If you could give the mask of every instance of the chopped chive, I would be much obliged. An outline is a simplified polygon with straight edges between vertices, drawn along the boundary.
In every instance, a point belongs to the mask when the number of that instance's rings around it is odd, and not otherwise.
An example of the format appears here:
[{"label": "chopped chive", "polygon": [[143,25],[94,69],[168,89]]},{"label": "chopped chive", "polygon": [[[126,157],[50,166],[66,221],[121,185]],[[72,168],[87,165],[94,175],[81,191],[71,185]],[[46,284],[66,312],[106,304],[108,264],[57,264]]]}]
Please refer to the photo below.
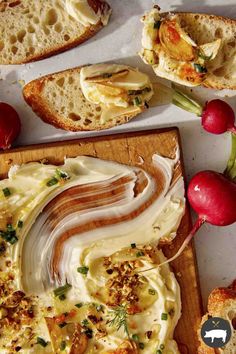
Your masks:
[{"label": "chopped chive", "polygon": [[11,195],[11,193],[10,189],[6,187],[7,188],[2,189],[2,191],[5,197],[7,197]]},{"label": "chopped chive", "polygon": [[156,353],[157,354],[162,354],[162,351],[158,349]]},{"label": "chopped chive", "polygon": [[133,104],[137,106],[141,105],[142,101],[138,96],[136,98],[135,96],[133,103],[135,103]]},{"label": "chopped chive", "polygon": [[66,298],[61,298],[64,294],[65,297],[65,293],[72,287],[71,285],[67,283],[66,285],[65,283],[65,285],[58,288],[54,290],[53,291],[55,296],[60,298],[61,299],[59,300],[63,300]]},{"label": "chopped chive", "polygon": [[102,74],[103,79],[104,78],[108,78],[112,77],[112,74],[110,73],[106,73]]},{"label": "chopped chive", "polygon": [[78,272],[82,274],[87,275],[89,270],[89,268],[85,266],[81,266],[83,267],[78,267],[77,269],[77,273]]},{"label": "chopped chive", "polygon": [[144,253],[141,251],[140,251],[136,253],[136,257],[140,257],[144,256]]},{"label": "chopped chive", "polygon": [[77,308],[81,308],[83,305],[83,303],[77,303],[79,304],[75,304],[75,305]]},{"label": "chopped chive", "polygon": [[59,300],[64,301],[66,299],[66,295],[64,294],[58,296]]},{"label": "chopped chive", "polygon": [[41,345],[42,347],[46,347],[48,344],[43,338],[39,337],[37,337],[37,344]]},{"label": "chopped chive", "polygon": [[57,178],[55,177],[52,178],[47,182],[47,186],[50,187],[57,184],[59,182]]},{"label": "chopped chive", "polygon": [[60,350],[63,351],[65,350],[66,346],[66,341],[62,341],[60,345]]},{"label": "chopped chive", "polygon": [[156,293],[157,292],[153,289],[149,289],[148,292],[150,295],[155,295]]},{"label": "chopped chive", "polygon": [[66,180],[70,179],[70,177],[68,173],[59,169],[57,169],[56,172],[57,176],[62,179]]},{"label": "chopped chive", "polygon": [[155,29],[159,29],[161,25],[161,21],[159,20],[158,20],[154,22],[153,28]]},{"label": "chopped chive", "polygon": [[162,313],[161,316],[161,320],[167,320],[168,318],[168,314],[166,313]]},{"label": "chopped chive", "polygon": [[165,346],[164,344],[161,344],[160,347],[161,350],[164,350]]},{"label": "chopped chive", "polygon": [[63,322],[57,325],[61,328],[62,328],[66,326],[68,324],[65,322]]},{"label": "chopped chive", "polygon": [[10,231],[14,231],[13,225],[11,224],[7,224],[7,230]]},{"label": "chopped chive", "polygon": [[206,61],[208,61],[212,58],[213,54],[213,52],[211,55],[207,56],[200,50],[199,49],[198,55],[199,57]]},{"label": "chopped chive", "polygon": [[92,329],[88,328],[87,328],[82,332],[86,334],[87,338],[91,339],[93,337],[93,333]]},{"label": "chopped chive", "polygon": [[17,226],[19,227],[17,228],[22,228],[23,226],[23,221],[21,220],[19,220]]},{"label": "chopped chive", "polygon": [[89,325],[89,321],[87,319],[83,319],[85,320],[82,320],[81,324],[82,322],[82,326],[86,326],[85,327]]},{"label": "chopped chive", "polygon": [[139,336],[137,334],[134,334],[133,333],[132,338],[135,342],[139,342]]},{"label": "chopped chive", "polygon": [[131,247],[132,249],[136,248],[136,243],[131,243]]},{"label": "chopped chive", "polygon": [[144,343],[140,342],[139,344],[139,348],[142,349],[144,349],[145,346]]},{"label": "chopped chive", "polygon": [[207,69],[201,65],[196,63],[194,63],[194,68],[196,72],[201,73],[206,73],[207,71]]},{"label": "chopped chive", "polygon": [[18,240],[19,239],[15,236],[12,236],[8,242],[12,245],[16,243]]}]

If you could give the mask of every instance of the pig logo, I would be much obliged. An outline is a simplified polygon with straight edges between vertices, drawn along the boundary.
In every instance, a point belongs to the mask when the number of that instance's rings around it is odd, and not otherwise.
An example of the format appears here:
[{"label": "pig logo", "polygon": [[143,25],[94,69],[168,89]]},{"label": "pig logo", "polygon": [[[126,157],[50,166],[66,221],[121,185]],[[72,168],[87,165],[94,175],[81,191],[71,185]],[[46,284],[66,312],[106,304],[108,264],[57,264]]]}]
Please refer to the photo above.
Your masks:
[{"label": "pig logo", "polygon": [[210,317],[203,325],[201,331],[201,336],[204,343],[208,346],[214,348],[220,348],[226,345],[230,339],[231,337],[232,332],[230,323],[226,320],[218,317]]}]

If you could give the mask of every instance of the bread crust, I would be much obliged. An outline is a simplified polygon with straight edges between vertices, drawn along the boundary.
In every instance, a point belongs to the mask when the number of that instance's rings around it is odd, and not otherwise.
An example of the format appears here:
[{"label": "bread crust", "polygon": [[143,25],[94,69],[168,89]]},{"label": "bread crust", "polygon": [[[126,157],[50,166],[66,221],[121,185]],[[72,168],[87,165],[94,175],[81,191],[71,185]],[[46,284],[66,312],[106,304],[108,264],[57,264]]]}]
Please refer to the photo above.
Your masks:
[{"label": "bread crust", "polygon": [[[77,46],[81,44],[89,39],[102,29],[104,26],[100,20],[97,24],[88,26],[90,27],[85,27],[85,32],[77,38],[73,40],[65,41],[65,43],[59,46],[52,46],[43,50],[41,54],[31,54],[27,56],[24,60],[14,60],[7,62],[0,62],[0,64],[4,65],[15,64],[23,64],[40,60],[60,53],[68,50]],[[90,0],[92,7],[98,10],[102,6],[107,10],[105,11],[110,11],[111,9],[108,3],[104,1],[98,0]],[[4,0],[0,5],[0,13],[10,4],[18,2],[16,1],[8,0]]]},{"label": "bread crust", "polygon": [[[236,20],[232,19],[222,16],[214,15],[203,13],[181,12],[170,11],[170,12],[161,13],[161,16],[164,17],[168,16],[170,14],[176,15],[181,21],[193,22],[197,21],[202,22],[211,22],[215,27],[218,23],[218,27],[221,28],[227,27],[233,35],[230,39],[218,37],[215,36],[214,39],[221,38],[223,43],[223,51],[227,47],[227,43],[233,41],[236,48],[236,39],[232,33],[236,33]],[[207,88],[211,88],[219,90],[226,89],[231,89],[236,90],[236,80],[235,83],[231,83],[231,78],[220,80],[220,76],[216,78],[211,72],[206,77],[205,81],[200,85]],[[187,25],[191,39],[194,31],[195,33],[195,28],[190,29],[191,26],[188,26]],[[203,42],[207,44],[207,41]],[[212,28],[212,30],[216,30]],[[202,44],[204,43],[199,43]]]},{"label": "bread crust", "polygon": [[[50,74],[38,79],[36,79],[27,84],[23,89],[23,96],[26,102],[30,105],[32,109],[44,122],[52,125],[57,128],[69,131],[77,132],[78,131],[97,131],[111,128],[117,125],[120,125],[126,123],[136,116],[138,113],[130,114],[126,114],[114,119],[110,123],[109,121],[105,124],[101,124],[97,123],[95,128],[94,125],[89,126],[85,126],[81,125],[79,126],[69,122],[64,122],[60,115],[55,113],[45,101],[42,96],[42,92],[44,87],[53,77],[58,76],[64,73],[73,75],[74,72],[79,73],[82,67],[78,67],[70,69],[65,70],[52,74]],[[139,113],[145,110],[141,106]]]},{"label": "bread crust", "polygon": [[[222,287],[214,289],[209,296],[208,301],[208,313],[202,317],[201,326],[210,316],[215,317],[220,317],[224,318],[228,308],[233,310],[236,315],[236,278],[229,287]],[[222,353],[224,352],[217,349],[211,348],[205,345],[201,339],[200,332],[199,328],[199,340],[201,344],[198,350],[198,354],[215,354]],[[235,336],[235,333],[231,336]]]}]

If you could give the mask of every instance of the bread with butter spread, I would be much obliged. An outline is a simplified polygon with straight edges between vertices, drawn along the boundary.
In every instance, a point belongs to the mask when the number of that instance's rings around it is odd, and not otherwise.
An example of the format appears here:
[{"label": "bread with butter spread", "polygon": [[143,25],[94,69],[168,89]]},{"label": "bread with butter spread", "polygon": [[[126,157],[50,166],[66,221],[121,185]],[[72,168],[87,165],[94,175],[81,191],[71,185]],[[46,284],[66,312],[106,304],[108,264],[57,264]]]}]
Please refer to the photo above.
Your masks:
[{"label": "bread with butter spread", "polygon": [[236,89],[236,54],[235,50],[236,44],[236,20],[213,15],[198,13],[173,12],[161,13],[159,7],[154,6],[154,8],[143,16],[142,21],[144,23],[142,39],[142,49],[140,54],[145,63],[151,65],[156,75],[187,86],[197,86],[201,85],[206,87],[218,89]]},{"label": "bread with butter spread", "polygon": [[104,0],[83,0],[79,2],[72,0],[39,0],[35,1],[27,0],[5,0],[0,2],[0,14],[1,18],[0,25],[0,64],[20,64],[38,60],[55,54],[76,46],[90,38],[100,30],[108,22],[111,11],[110,7]]},{"label": "bread with butter spread", "polygon": [[26,101],[32,108],[35,113],[45,122],[59,128],[72,131],[89,130],[100,130],[110,128],[127,122],[146,109],[147,103],[151,98],[153,94],[153,90],[152,85],[148,76],[137,69],[125,65],[107,64],[96,64],[88,66],[75,68],[48,75],[28,83],[23,89],[23,95]]}]

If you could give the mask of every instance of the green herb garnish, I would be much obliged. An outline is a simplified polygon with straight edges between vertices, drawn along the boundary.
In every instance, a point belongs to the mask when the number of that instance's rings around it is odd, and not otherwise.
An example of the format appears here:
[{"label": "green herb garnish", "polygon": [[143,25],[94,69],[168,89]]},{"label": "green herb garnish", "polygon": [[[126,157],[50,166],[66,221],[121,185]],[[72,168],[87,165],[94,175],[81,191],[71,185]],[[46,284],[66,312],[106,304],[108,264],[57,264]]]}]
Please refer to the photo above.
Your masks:
[{"label": "green herb garnish", "polygon": [[168,314],[166,313],[162,313],[161,316],[161,320],[167,320],[168,318]]},{"label": "green herb garnish", "polygon": [[16,235],[16,231],[13,229],[11,224],[8,224],[8,228],[7,231],[0,231],[0,236],[7,242],[13,245],[14,244],[18,241],[18,239]]},{"label": "green herb garnish", "polygon": [[156,353],[157,354],[162,354],[162,351],[158,349]]},{"label": "green herb garnish", "polygon": [[161,21],[159,20],[158,20],[154,22],[153,28],[155,29],[159,29],[161,25]]},{"label": "green herb garnish", "polygon": [[135,96],[133,103],[135,103],[133,104],[137,106],[141,105],[142,101],[138,96],[136,98]]},{"label": "green herb garnish", "polygon": [[88,274],[89,268],[85,266],[81,266],[83,267],[78,267],[77,270],[77,272],[82,273],[80,274],[87,275]]},{"label": "green herb garnish", "polygon": [[136,243],[131,243],[131,247],[132,249],[136,248]]},{"label": "green herb garnish", "polygon": [[62,328],[66,326],[68,324],[65,322],[63,322],[57,325],[61,328]]},{"label": "green herb garnish", "polygon": [[83,303],[77,303],[79,304],[75,304],[75,305],[77,308],[81,308],[83,305]]},{"label": "green herb garnish", "polygon": [[134,342],[139,342],[139,336],[137,334],[133,334],[132,336],[132,340],[136,341]]},{"label": "green herb garnish", "polygon": [[149,289],[148,292],[150,295],[156,295],[156,291],[153,289]]},{"label": "green herb garnish", "polygon": [[139,348],[142,349],[144,349],[145,346],[144,343],[140,342],[139,344]]},{"label": "green herb garnish", "polygon": [[87,337],[87,338],[91,339],[93,336],[93,332],[91,328],[85,328],[87,329],[83,330],[83,333],[85,333]]},{"label": "green herb garnish", "polygon": [[102,74],[103,79],[104,78],[108,78],[112,77],[112,74],[110,73],[106,73]]},{"label": "green herb garnish", "polygon": [[213,55],[213,52],[211,55],[207,56],[200,50],[199,49],[198,55],[199,57],[206,61],[212,60],[211,59]]},{"label": "green herb garnish", "polygon": [[17,228],[22,228],[23,226],[23,221],[21,220],[19,220],[17,226],[19,227]]},{"label": "green herb garnish", "polygon": [[67,283],[66,285],[65,283],[65,285],[58,288],[54,290],[53,290],[55,297],[59,297],[60,300],[64,300],[66,298],[65,295],[71,288],[72,287],[71,285]]},{"label": "green herb garnish", "polygon": [[87,319],[83,319],[85,320],[82,320],[81,324],[82,322],[82,326],[86,326],[85,327],[89,325],[89,321]]},{"label": "green herb garnish", "polygon": [[2,191],[5,197],[7,197],[11,195],[11,192],[9,188],[6,188],[2,189]]},{"label": "green herb garnish", "polygon": [[61,351],[65,350],[66,346],[66,341],[62,341],[60,345],[60,349]]},{"label": "green herb garnish", "polygon": [[136,253],[136,257],[140,257],[144,256],[144,253],[141,251],[140,251]]},{"label": "green herb garnish", "polygon": [[96,310],[99,312],[103,312],[104,310],[104,309],[103,305],[94,305],[96,306]]},{"label": "green herb garnish", "polygon": [[113,317],[108,323],[109,326],[115,326],[117,330],[120,330],[122,327],[128,338],[130,337],[128,328],[127,319],[128,316],[127,311],[127,306],[125,305],[119,305],[112,311],[109,313],[114,316]]},{"label": "green herb garnish", "polygon": [[61,179],[66,180],[70,179],[70,177],[68,173],[59,169],[57,169],[56,172],[57,176]]},{"label": "green herb garnish", "polygon": [[57,184],[59,182],[57,178],[55,177],[52,178],[47,182],[47,186],[50,187]]},{"label": "green herb garnish", "polygon": [[196,63],[194,63],[194,68],[196,72],[201,73],[206,73],[207,71],[207,69],[201,65]]},{"label": "green herb garnish", "polygon": [[48,341],[47,343],[43,338],[39,337],[37,337],[37,344],[42,345],[40,346],[45,347],[48,345]]}]

